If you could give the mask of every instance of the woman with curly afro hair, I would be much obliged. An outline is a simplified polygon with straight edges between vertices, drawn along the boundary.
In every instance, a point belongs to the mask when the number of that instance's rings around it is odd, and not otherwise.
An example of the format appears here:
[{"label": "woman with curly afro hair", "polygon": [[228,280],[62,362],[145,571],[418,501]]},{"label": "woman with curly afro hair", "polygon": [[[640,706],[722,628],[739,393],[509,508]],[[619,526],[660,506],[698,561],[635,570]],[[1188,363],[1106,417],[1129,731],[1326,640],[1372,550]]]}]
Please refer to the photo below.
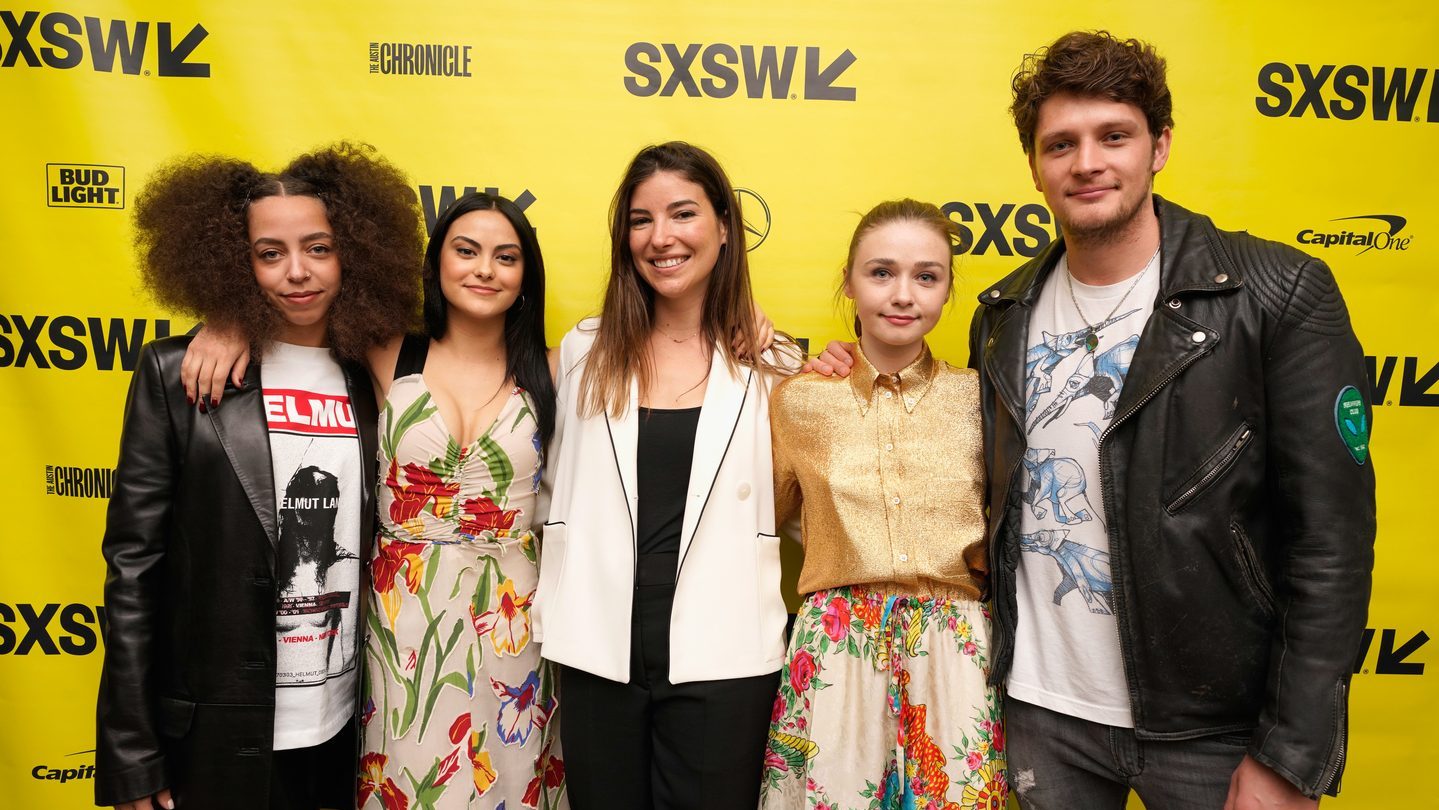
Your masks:
[{"label": "woman with curly afro hair", "polygon": [[341,144],[298,157],[276,175],[229,157],[187,157],[158,170],[136,201],[135,221],[142,279],[160,303],[239,333],[257,358],[226,398],[226,408],[194,407],[179,374],[190,337],[168,337],[145,346],[128,393],[116,480],[102,546],[108,567],[105,596],[109,628],[97,709],[96,803],[124,808],[309,808],[352,806],[356,781],[356,714],[364,602],[374,527],[378,411],[371,380],[359,361],[418,318],[422,237],[419,208],[405,176],[367,147]]},{"label": "woman with curly afro hair", "polygon": [[[484,806],[565,807],[564,765],[559,753],[554,679],[530,631],[530,606],[538,581],[536,522],[542,457],[556,423],[555,391],[545,351],[543,259],[533,227],[518,206],[501,196],[470,192],[441,212],[424,256],[423,333],[404,334],[398,318],[381,324],[391,335],[367,353],[367,362],[380,402],[379,536],[373,553],[364,645],[359,802],[363,808],[470,807],[483,797]],[[232,374],[244,377],[246,340],[233,325],[204,329],[191,346],[183,377],[203,390]],[[227,411],[233,392],[223,395]]]}]

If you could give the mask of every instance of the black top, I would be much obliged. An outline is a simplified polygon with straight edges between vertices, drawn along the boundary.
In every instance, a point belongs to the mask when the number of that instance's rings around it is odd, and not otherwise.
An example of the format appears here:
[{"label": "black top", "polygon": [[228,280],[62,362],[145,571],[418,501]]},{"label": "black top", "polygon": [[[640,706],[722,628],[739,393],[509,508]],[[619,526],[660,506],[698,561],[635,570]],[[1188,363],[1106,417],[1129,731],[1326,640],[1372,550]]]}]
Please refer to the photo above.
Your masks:
[{"label": "black top", "polygon": [[637,531],[637,547],[640,554],[677,554],[679,550],[696,432],[701,407],[671,410],[640,408],[637,453],[638,522]]}]

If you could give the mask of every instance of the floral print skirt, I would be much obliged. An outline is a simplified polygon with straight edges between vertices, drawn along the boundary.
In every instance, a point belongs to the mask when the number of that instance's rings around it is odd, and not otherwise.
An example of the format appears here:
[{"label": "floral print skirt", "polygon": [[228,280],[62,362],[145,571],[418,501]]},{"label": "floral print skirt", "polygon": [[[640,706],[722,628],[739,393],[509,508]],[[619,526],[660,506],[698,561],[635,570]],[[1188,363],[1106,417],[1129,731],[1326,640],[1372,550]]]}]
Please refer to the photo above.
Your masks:
[{"label": "floral print skirt", "polygon": [[363,738],[359,788],[360,807],[388,810],[419,808],[565,808],[554,689],[557,682],[530,636],[530,605],[537,583],[533,534],[528,531],[499,531],[495,541],[409,542],[382,535],[372,562],[372,587],[361,711]]},{"label": "floral print skirt", "polygon": [[912,596],[854,586],[810,593],[797,615],[787,656],[787,668],[774,706],[763,773],[762,808],[792,810],[956,810],[972,808],[1003,810],[1006,804],[1005,741],[997,691],[986,685],[990,617],[982,604],[971,600]]}]

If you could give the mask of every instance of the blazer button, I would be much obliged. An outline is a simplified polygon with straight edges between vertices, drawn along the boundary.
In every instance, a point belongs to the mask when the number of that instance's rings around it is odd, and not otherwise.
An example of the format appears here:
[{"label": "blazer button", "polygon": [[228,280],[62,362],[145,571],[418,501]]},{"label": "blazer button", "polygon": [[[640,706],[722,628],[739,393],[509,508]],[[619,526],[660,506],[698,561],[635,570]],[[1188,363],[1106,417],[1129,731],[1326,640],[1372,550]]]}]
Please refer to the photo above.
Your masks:
[{"label": "blazer button", "polygon": [[750,496],[752,489],[749,483],[741,483],[737,489],[737,498],[742,501],[745,500]]}]

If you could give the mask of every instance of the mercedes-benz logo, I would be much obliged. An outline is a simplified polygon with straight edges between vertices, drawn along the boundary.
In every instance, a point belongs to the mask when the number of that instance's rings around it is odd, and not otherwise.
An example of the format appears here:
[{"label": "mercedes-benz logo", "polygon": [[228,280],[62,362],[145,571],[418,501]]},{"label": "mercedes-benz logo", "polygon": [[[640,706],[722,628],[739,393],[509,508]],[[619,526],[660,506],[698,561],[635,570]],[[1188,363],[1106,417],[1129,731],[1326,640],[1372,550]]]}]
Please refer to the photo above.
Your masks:
[{"label": "mercedes-benz logo", "polygon": [[750,189],[736,187],[734,191],[741,210],[746,234],[747,252],[751,252],[758,248],[768,237],[771,227],[771,212],[765,200],[756,192]]}]

